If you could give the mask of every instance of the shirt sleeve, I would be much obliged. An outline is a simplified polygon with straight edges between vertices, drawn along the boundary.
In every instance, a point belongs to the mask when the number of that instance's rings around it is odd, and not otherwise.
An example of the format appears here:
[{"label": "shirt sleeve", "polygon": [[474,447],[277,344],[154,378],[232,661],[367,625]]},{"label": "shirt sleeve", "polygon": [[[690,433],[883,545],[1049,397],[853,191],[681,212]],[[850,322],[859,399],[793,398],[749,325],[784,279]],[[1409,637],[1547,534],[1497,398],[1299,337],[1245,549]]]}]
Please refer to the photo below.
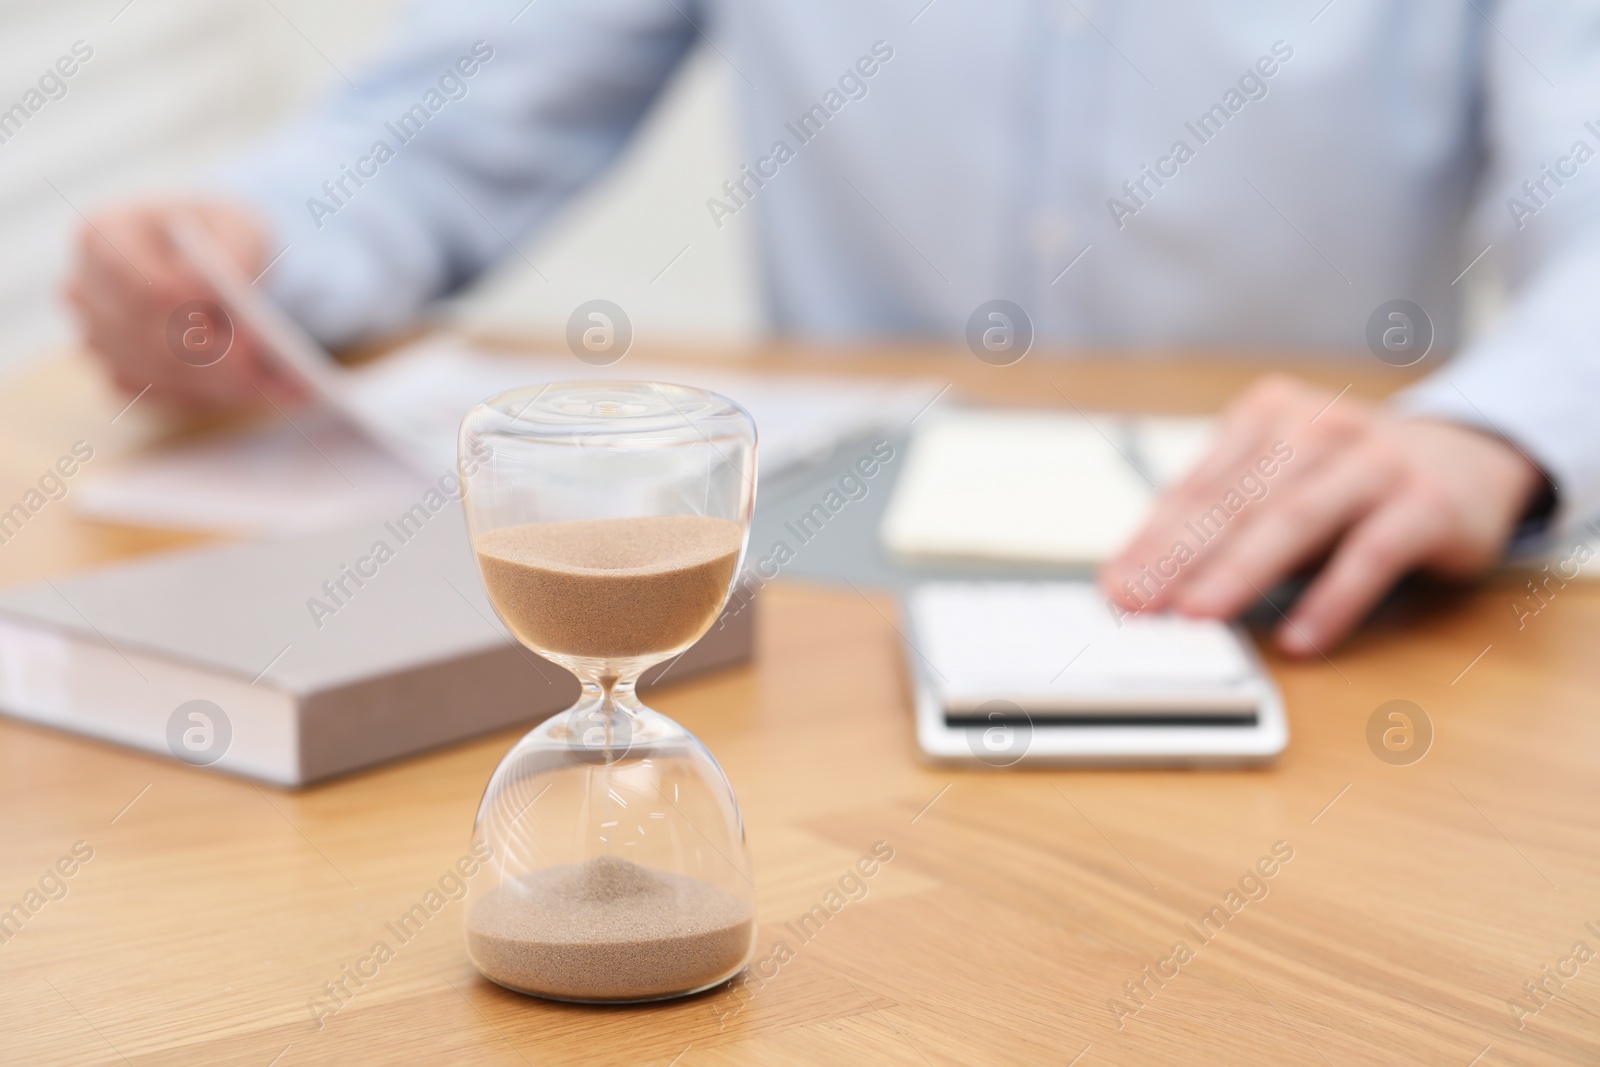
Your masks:
[{"label": "shirt sleeve", "polygon": [[695,39],[701,19],[694,0],[533,0],[525,5],[484,0],[427,0],[412,7],[399,30],[371,62],[343,73],[335,91],[286,130],[215,172],[210,185],[254,207],[273,228],[277,258],[262,281],[280,304],[324,343],[339,344],[409,323],[426,303],[463,285],[545,223],[565,200],[614,158]]},{"label": "shirt sleeve", "polygon": [[1463,263],[1487,244],[1509,288],[1510,307],[1493,330],[1397,399],[1403,411],[1461,422],[1504,437],[1544,470],[1556,486],[1556,504],[1548,533],[1566,538],[1600,510],[1600,105],[1600,9],[1592,3],[1546,1],[1476,5],[1484,21],[1484,120],[1488,155],[1486,179],[1476,215],[1481,244],[1466,251]]}]

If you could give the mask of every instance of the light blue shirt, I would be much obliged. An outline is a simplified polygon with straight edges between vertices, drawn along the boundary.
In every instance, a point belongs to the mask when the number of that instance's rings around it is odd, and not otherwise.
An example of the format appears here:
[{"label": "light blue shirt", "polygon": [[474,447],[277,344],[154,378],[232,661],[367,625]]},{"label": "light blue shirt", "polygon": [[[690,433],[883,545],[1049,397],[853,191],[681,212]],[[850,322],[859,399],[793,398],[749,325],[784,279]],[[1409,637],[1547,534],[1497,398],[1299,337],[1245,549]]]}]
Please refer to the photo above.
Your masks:
[{"label": "light blue shirt", "polygon": [[[1456,342],[1463,271],[1498,269],[1515,299],[1501,323],[1401,399],[1408,408],[1503,433],[1555,478],[1566,523],[1600,511],[1600,157],[1600,5],[1573,1],[1317,0],[1278,5],[1231,0],[560,0],[421,4],[378,58],[289,131],[224,172],[224,185],[260,206],[288,250],[267,276],[274,295],[330,343],[397,326],[506,255],[612,160],[690,48],[714,47],[740,90],[742,167],[707,195],[705,227],[755,226],[770,321],[784,334],[821,339],[908,335],[961,338],[977,305],[1001,297],[1025,309],[1040,344],[1365,351],[1373,314],[1389,301],[1412,300],[1433,320],[1433,363]],[[1403,337],[1408,321],[1381,315],[1375,336]]]}]

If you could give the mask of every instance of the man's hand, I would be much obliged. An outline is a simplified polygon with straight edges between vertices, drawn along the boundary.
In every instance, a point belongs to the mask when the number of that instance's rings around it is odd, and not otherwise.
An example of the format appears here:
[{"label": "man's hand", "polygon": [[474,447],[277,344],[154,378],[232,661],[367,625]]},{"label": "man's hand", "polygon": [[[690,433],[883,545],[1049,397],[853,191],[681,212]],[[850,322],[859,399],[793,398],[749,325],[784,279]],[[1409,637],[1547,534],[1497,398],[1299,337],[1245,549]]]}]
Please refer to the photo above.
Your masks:
[{"label": "man's hand", "polygon": [[1471,577],[1494,565],[1545,476],[1508,442],[1491,435],[1445,422],[1404,420],[1380,406],[1327,392],[1291,379],[1273,376],[1252,386],[1225,411],[1215,446],[1188,476],[1164,495],[1143,531],[1099,575],[1103,590],[1130,610],[1171,608],[1188,615],[1232,618],[1300,567],[1327,555],[1327,560],[1276,635],[1285,653],[1302,656],[1326,650],[1342,639],[1400,577],[1415,568],[1451,578]]},{"label": "man's hand", "polygon": [[[99,214],[80,232],[77,262],[66,287],[66,296],[79,315],[85,341],[122,392],[133,397],[149,387],[149,398],[174,407],[209,409],[237,407],[260,401],[262,395],[291,398],[300,394],[295,384],[275,371],[243,324],[212,321],[216,316],[183,307],[194,301],[217,301],[217,296],[174,247],[166,228],[173,217],[185,214],[204,227],[247,276],[253,279],[265,264],[266,230],[248,211],[236,206],[213,203],[136,205]],[[219,330],[232,332],[231,344],[224,350],[216,345]]]}]

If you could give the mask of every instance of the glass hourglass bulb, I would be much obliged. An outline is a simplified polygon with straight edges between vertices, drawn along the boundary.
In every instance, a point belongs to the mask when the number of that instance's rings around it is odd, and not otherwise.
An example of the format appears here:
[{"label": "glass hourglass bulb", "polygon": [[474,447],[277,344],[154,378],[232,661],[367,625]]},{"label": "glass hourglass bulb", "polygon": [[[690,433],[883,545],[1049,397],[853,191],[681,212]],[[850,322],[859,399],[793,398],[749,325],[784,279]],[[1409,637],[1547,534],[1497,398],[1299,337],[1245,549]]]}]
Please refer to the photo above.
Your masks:
[{"label": "glass hourglass bulb", "polygon": [[459,441],[464,506],[482,577],[497,613],[521,644],[572,672],[581,685],[577,703],[525,735],[495,769],[476,815],[474,851],[488,856],[489,886],[468,903],[468,952],[483,975],[511,989],[556,999],[591,1002],[642,1001],[684,995],[722,983],[743,968],[754,948],[754,888],[739,809],[730,784],[710,752],[684,728],[642,704],[635,689],[643,670],[683,653],[715,623],[742,562],[755,490],[755,425],[739,405],[712,393],[673,384],[578,381],[512,390],[474,407],[463,422]]}]

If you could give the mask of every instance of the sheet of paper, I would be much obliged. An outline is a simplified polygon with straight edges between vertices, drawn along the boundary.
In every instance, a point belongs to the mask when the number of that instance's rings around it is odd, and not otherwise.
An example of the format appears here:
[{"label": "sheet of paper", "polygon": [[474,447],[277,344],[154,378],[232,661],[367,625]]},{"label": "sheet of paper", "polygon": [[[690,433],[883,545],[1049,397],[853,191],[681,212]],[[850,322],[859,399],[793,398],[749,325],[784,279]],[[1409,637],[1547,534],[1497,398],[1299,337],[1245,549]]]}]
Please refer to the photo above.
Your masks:
[{"label": "sheet of paper", "polygon": [[168,223],[169,236],[188,262],[213,289],[230,315],[259,339],[266,354],[284,374],[299,381],[319,405],[331,411],[405,465],[416,467],[426,460],[412,450],[412,441],[352,395],[351,378],[312,337],[261,293],[237,267],[211,233],[192,218],[179,215]]},{"label": "sheet of paper", "polygon": [[168,450],[128,462],[82,484],[75,492],[74,508],[87,517],[128,524],[259,536],[288,536],[327,528],[392,507],[397,514],[422,497],[427,483],[344,422],[321,412],[296,415],[296,426],[276,424]]},{"label": "sheet of paper", "polygon": [[589,366],[568,356],[518,357],[492,353],[447,336],[428,340],[352,374],[355,402],[366,412],[380,412],[427,452],[433,465],[455,464],[457,430],[464,414],[474,403],[508,389],[533,383],[597,379],[649,380],[679,382],[721,393],[746,407],[758,426],[761,475],[765,478],[829,452],[845,440],[906,425],[941,390],[941,383],[928,380],[905,381],[792,375],[772,376],[748,374],[731,365],[727,368],[687,367],[627,360],[604,367]]},{"label": "sheet of paper", "polygon": [[472,405],[508,388],[543,382],[599,378],[629,378],[687,382],[725,394],[746,407],[758,425],[761,477],[768,478],[829,452],[849,440],[902,427],[940,391],[941,383],[796,376],[774,377],[632,362],[596,369],[567,356],[522,357],[488,352],[456,339],[436,337],[358,370],[338,370],[343,402],[358,407],[366,424],[382,423],[384,434],[404,443],[404,462],[331,409],[287,412],[285,421],[260,429],[197,441],[120,463],[73,494],[77,509],[90,517],[147,525],[276,536],[323,528],[389,508],[404,510],[455,469],[456,437],[461,418]]}]

